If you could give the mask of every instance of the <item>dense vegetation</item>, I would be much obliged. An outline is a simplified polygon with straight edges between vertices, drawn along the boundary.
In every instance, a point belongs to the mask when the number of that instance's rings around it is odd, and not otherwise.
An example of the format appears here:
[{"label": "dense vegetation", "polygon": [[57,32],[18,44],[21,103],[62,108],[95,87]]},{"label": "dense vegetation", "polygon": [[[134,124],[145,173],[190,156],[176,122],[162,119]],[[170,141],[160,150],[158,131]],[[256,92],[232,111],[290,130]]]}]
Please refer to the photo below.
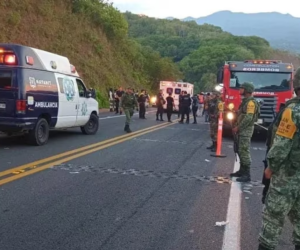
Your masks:
[{"label": "dense vegetation", "polygon": [[299,57],[282,51],[272,49],[268,41],[262,38],[254,36],[244,37],[246,36],[235,36],[229,33],[225,32],[219,27],[207,24],[199,25],[194,21],[184,22],[174,19],[175,20],[158,19],[135,15],[128,12],[124,14],[129,24],[129,36],[135,38],[138,42],[144,46],[149,46],[153,49],[158,51],[163,57],[168,57],[178,64],[181,70],[185,74],[184,80],[195,84],[197,90],[211,90],[213,84],[215,83],[217,70],[225,61],[230,60],[261,59],[276,59],[291,62],[297,67],[300,65]]},{"label": "dense vegetation", "polygon": [[98,90],[98,98],[102,107],[108,105],[107,91],[108,87],[133,86],[136,90],[144,87],[148,89],[154,89],[159,79],[175,80],[182,77],[178,67],[168,58],[162,58],[159,53],[148,47],[144,48],[141,44],[128,37],[128,24],[123,15],[110,4],[105,1],[93,0],[47,0],[43,1],[37,0],[8,0],[0,2],[0,43],[17,43],[45,50],[67,56],[76,67],[86,84]]}]

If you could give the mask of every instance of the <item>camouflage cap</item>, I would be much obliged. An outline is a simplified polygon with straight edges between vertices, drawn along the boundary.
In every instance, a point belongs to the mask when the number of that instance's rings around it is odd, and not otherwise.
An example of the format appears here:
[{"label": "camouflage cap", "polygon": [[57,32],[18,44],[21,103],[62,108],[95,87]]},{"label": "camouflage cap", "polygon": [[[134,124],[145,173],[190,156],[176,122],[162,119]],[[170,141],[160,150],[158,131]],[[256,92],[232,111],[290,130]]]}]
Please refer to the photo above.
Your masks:
[{"label": "camouflage cap", "polygon": [[249,82],[244,82],[240,87],[241,89],[242,87],[245,91],[249,93],[253,93],[255,88],[253,84]]}]

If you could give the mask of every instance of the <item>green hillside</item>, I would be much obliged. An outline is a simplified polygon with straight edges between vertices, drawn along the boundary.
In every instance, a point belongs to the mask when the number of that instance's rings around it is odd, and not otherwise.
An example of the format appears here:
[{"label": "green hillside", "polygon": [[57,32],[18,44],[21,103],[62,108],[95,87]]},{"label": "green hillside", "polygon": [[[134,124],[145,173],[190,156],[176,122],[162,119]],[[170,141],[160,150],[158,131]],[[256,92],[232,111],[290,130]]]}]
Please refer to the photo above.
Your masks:
[{"label": "green hillside", "polygon": [[176,65],[169,58],[162,58],[159,54],[149,47],[145,48],[132,39],[128,38],[128,24],[122,14],[111,5],[97,0],[7,0],[0,2],[0,42],[5,43],[17,43],[45,50],[67,56],[76,67],[87,85],[97,88],[100,105],[107,106],[107,91],[108,87],[131,86],[139,90],[143,87],[156,89],[157,83],[160,79],[176,80],[182,76]]},{"label": "green hillside", "polygon": [[164,57],[170,58],[178,64],[185,77],[184,80],[195,84],[197,90],[211,90],[212,86],[215,82],[217,69],[227,60],[265,59],[275,59],[292,62],[297,69],[300,65],[300,59],[298,55],[294,55],[287,52],[276,50],[270,47],[269,42],[262,38],[254,36],[244,37],[246,36],[236,36],[224,31],[219,27],[207,24],[199,25],[195,21],[187,22],[183,22],[177,19],[171,20],[150,18],[145,16],[141,17],[127,12],[124,14],[129,24],[129,36],[133,38],[144,46],[149,46],[160,53]]}]

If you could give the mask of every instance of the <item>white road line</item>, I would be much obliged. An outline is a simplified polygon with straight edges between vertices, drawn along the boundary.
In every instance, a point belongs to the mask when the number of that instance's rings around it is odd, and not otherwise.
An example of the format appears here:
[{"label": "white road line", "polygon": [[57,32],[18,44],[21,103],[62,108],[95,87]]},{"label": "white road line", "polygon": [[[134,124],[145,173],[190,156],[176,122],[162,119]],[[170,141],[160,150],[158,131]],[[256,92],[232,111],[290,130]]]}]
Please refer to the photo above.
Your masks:
[{"label": "white road line", "polygon": [[[125,115],[121,115],[117,114],[115,116],[111,116],[103,117],[99,118],[99,120],[112,119],[114,118],[125,117]],[[153,113],[157,111],[149,111],[147,112],[146,113],[146,114]],[[134,113],[134,116],[138,115],[138,113]]]},{"label": "white road line", "polygon": [[[228,223],[225,228],[224,236],[223,241],[223,245],[222,250],[241,250],[240,246],[241,242],[240,243],[241,231],[241,199],[242,193],[241,184],[237,182],[232,182],[231,187],[229,200],[226,220]],[[239,158],[238,158],[234,165],[234,172],[238,171],[240,167]]]}]

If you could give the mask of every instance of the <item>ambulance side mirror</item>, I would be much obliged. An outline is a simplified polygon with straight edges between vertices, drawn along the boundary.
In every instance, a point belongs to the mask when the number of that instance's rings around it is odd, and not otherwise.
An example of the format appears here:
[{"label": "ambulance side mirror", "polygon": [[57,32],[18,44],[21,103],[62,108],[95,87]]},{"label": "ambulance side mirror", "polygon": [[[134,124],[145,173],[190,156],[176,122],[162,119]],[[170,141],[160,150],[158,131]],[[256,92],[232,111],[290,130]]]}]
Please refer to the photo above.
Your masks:
[{"label": "ambulance side mirror", "polygon": [[86,95],[87,98],[94,98],[95,100],[96,96],[96,93],[94,89],[90,88],[91,89],[87,90]]},{"label": "ambulance side mirror", "polygon": [[87,90],[86,93],[86,98],[91,98],[92,96],[92,95],[91,91]]}]

